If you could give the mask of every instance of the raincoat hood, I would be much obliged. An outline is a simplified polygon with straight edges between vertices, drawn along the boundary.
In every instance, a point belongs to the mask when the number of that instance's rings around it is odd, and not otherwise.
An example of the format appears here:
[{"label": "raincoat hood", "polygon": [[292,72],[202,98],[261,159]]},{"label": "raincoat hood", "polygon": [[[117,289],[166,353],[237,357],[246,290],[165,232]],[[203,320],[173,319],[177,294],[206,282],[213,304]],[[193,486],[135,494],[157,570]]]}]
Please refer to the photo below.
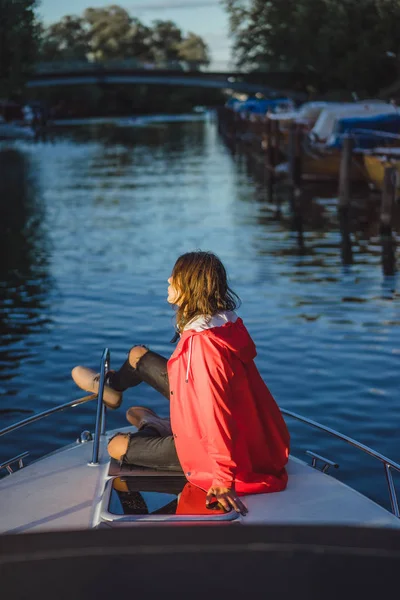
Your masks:
[{"label": "raincoat hood", "polygon": [[199,335],[205,336],[211,339],[216,346],[223,347],[236,355],[244,364],[254,359],[256,355],[256,347],[245,326],[241,318],[233,311],[224,311],[211,317],[200,316],[188,324],[181,335],[179,345],[182,351],[188,341],[194,336]]}]

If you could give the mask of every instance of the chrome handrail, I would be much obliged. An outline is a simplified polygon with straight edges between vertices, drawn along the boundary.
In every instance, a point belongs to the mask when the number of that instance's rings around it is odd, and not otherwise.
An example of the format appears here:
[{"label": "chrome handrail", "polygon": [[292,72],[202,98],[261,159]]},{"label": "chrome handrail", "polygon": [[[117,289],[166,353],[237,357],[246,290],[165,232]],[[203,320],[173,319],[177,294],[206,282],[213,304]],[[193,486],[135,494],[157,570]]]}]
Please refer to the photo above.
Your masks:
[{"label": "chrome handrail", "polygon": [[393,469],[400,473],[400,465],[380,453],[357,441],[350,437],[335,430],[291,411],[281,408],[281,412],[283,415],[291,417],[336,437],[369,455],[383,463],[387,482],[392,512],[397,518],[400,518],[400,514],[396,491],[390,469]]},{"label": "chrome handrail", "polygon": [[100,436],[105,434],[106,418],[106,408],[103,399],[105,380],[106,374],[109,369],[110,361],[110,351],[105,347],[101,360],[99,389],[98,394],[95,393],[63,404],[33,415],[23,420],[8,426],[0,430],[0,437],[11,432],[24,427],[29,424],[40,420],[53,414],[85,403],[98,398],[95,427],[95,434],[93,448],[92,459],[89,465],[95,465],[99,464],[98,458],[99,454]]},{"label": "chrome handrail", "polygon": [[105,434],[106,407],[103,401],[104,388],[106,375],[110,366],[110,353],[108,348],[105,348],[101,359],[100,374],[97,408],[96,417],[94,440],[93,446],[92,459],[89,465],[99,465],[99,456],[100,436]]},{"label": "chrome handrail", "polygon": [[13,424],[1,430],[0,431],[0,436],[4,435],[27,425],[31,423],[42,419],[50,415],[76,406],[85,403],[94,399],[97,397],[97,394],[91,394],[91,395],[80,398],[52,408],[37,414],[31,416],[19,422]]}]

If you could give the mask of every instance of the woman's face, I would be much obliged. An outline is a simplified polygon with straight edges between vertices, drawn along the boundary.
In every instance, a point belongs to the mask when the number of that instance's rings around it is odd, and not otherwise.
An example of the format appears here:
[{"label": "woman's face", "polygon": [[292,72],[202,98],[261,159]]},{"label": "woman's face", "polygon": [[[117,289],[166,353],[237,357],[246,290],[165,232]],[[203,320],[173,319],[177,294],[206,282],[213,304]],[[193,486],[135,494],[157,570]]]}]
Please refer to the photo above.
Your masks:
[{"label": "woman's face", "polygon": [[176,301],[179,295],[177,289],[174,287],[173,280],[172,276],[167,279],[169,284],[168,289],[168,295],[167,299],[168,303],[173,304],[177,304],[177,302]]}]

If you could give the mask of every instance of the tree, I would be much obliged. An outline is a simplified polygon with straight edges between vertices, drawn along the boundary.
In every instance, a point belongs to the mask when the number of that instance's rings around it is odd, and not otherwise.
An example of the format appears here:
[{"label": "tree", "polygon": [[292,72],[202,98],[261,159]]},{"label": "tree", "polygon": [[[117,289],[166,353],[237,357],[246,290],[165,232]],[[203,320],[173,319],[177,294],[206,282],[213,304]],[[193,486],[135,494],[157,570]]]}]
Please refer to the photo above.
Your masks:
[{"label": "tree", "polygon": [[189,32],[187,36],[178,44],[178,56],[189,65],[190,68],[197,70],[202,66],[206,66],[210,63],[208,47],[201,37],[191,32]]},{"label": "tree", "polygon": [[174,22],[158,20],[153,22],[151,27],[146,26],[138,19],[133,17],[122,7],[115,5],[102,8],[87,8],[81,17],[68,15],[47,28],[42,28],[41,39],[41,61],[87,59],[98,61],[137,59],[140,63],[147,62],[169,65],[185,60],[193,69],[209,63],[209,51],[203,39],[191,32],[184,38],[180,29]]},{"label": "tree", "polygon": [[14,93],[20,93],[25,81],[32,69],[37,55],[38,29],[35,17],[36,0],[0,0],[0,96],[7,96]]},{"label": "tree", "polygon": [[307,0],[224,0],[230,19],[231,31],[235,41],[235,56],[238,65],[250,69],[283,70],[303,74],[304,80],[312,82],[321,92],[333,87],[374,93],[394,77],[396,69],[395,61],[387,56],[387,51],[398,53],[400,42],[398,31],[400,20],[400,2],[396,0]]},{"label": "tree", "polygon": [[131,23],[131,19],[128,12],[115,4],[109,7],[96,9],[94,8],[89,8],[84,11],[84,18],[89,26],[89,35],[92,57],[96,60],[122,59],[126,57],[127,48],[131,39],[130,35]]},{"label": "tree", "polygon": [[147,27],[136,18],[131,18],[131,24],[126,46],[126,56],[134,58],[142,62],[153,62],[154,56],[151,46],[152,34],[151,28]]},{"label": "tree", "polygon": [[64,60],[85,60],[90,50],[88,32],[84,21],[81,17],[68,15],[63,17],[60,21],[42,30],[40,49],[41,61]]},{"label": "tree", "polygon": [[179,47],[182,41],[182,31],[171,21],[167,21],[157,20],[153,22],[152,31],[151,46],[155,61],[161,63],[169,63],[179,61]]}]

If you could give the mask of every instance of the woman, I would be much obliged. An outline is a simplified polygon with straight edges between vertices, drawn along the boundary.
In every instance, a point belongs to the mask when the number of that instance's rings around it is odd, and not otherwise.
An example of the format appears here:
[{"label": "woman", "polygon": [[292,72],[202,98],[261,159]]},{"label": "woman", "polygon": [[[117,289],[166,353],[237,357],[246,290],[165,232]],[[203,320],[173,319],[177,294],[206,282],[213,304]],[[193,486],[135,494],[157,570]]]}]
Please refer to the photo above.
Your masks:
[{"label": "woman", "polygon": [[[138,432],[131,434],[119,433],[110,440],[108,450],[112,458],[131,464],[165,470],[182,470],[189,482],[208,492],[205,504],[210,505],[214,498],[227,510],[233,509],[243,514],[248,512],[239,495],[281,491],[287,484],[286,465],[289,453],[289,434],[279,409],[253,362],[256,355],[255,345],[241,319],[235,312],[239,298],[228,286],[226,270],[218,257],[210,252],[197,251],[184,254],[177,259],[168,282],[168,302],[176,307],[176,327],[180,337],[176,349],[168,360],[144,346],[135,346],[130,350],[128,358],[119,371],[109,373],[104,393],[104,403],[113,408],[120,406],[123,390],[145,381],[170,400],[170,420],[160,418],[152,411],[143,407],[131,407],[127,413],[127,420],[138,428]],[[98,392],[99,377],[93,370],[76,366],[72,373],[73,380],[84,390]]]}]

